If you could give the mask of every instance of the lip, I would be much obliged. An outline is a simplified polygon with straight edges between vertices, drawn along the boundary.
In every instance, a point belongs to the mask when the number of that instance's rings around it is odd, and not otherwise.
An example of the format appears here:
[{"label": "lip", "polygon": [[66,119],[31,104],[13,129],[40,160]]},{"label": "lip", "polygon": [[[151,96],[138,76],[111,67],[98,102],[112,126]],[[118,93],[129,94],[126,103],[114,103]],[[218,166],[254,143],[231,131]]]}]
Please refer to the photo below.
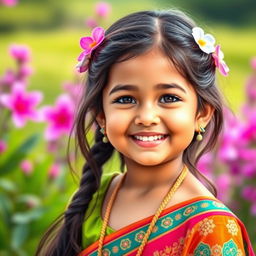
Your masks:
[{"label": "lip", "polygon": [[165,133],[155,132],[139,132],[137,133],[132,134],[129,136],[157,136],[161,135],[164,136],[169,135]]},{"label": "lip", "polygon": [[[161,133],[153,132],[139,132],[141,133],[136,133],[130,136],[132,141],[137,145],[144,148],[151,148],[156,147],[160,145],[165,142],[167,138],[170,135]],[[161,135],[164,137],[158,140],[152,141],[144,141],[138,140],[133,136],[157,136]]]}]

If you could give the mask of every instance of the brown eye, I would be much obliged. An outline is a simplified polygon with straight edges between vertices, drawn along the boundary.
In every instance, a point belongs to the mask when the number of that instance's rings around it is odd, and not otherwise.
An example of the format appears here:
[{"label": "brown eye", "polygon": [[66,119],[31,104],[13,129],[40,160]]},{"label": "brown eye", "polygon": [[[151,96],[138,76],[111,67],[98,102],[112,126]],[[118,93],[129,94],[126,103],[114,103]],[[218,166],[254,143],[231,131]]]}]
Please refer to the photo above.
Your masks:
[{"label": "brown eye", "polygon": [[128,104],[136,104],[136,102],[134,98],[130,96],[121,96],[123,97],[119,97],[113,101],[113,103]]},{"label": "brown eye", "polygon": [[163,95],[160,100],[161,103],[170,103],[174,102],[181,101],[180,98],[179,98],[176,96],[168,94],[164,95]]}]

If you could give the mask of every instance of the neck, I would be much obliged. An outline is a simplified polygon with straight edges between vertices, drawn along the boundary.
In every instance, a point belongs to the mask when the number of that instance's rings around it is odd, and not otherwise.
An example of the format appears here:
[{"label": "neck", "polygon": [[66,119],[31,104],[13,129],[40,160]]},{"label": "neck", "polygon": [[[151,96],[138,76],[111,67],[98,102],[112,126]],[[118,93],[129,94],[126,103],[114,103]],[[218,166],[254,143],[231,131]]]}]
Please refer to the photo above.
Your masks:
[{"label": "neck", "polygon": [[169,186],[174,183],[177,178],[181,172],[184,166],[182,162],[181,158],[177,158],[177,159],[166,162],[160,165],[152,166],[143,166],[129,159],[125,159],[127,170],[126,176],[123,184],[123,188],[134,190],[143,191],[149,191],[153,189],[158,188]]}]

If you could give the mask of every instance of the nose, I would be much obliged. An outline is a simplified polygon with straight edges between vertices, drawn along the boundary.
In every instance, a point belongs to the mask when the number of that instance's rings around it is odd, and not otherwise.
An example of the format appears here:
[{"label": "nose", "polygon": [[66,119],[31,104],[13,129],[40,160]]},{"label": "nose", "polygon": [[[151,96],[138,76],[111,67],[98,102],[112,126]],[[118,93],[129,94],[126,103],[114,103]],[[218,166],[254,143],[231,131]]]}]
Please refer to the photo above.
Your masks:
[{"label": "nose", "polygon": [[138,109],[137,110],[137,114],[135,120],[135,124],[138,125],[150,126],[151,125],[158,124],[160,121],[160,119],[156,111],[155,107],[150,104],[148,104],[146,105],[140,107],[142,108]]}]

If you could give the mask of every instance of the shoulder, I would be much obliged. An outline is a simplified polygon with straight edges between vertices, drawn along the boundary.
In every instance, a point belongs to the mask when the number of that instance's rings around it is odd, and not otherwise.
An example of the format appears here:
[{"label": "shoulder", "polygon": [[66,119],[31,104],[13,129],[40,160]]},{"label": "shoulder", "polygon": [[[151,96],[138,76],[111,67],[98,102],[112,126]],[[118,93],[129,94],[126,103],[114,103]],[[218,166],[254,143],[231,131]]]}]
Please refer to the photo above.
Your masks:
[{"label": "shoulder", "polygon": [[211,252],[218,252],[221,253],[215,255],[227,255],[225,254],[220,254],[232,250],[232,255],[246,255],[245,252],[249,244],[248,235],[242,222],[236,217],[234,213],[230,210],[223,204],[219,202],[212,200],[204,200],[205,208],[209,202],[208,210],[206,209],[193,220],[195,221],[191,221],[188,230],[186,238],[186,243],[188,246],[188,251],[186,255],[201,255],[200,252],[206,252],[212,255]]},{"label": "shoulder", "polygon": [[99,186],[103,187],[108,186],[115,177],[118,176],[118,177],[123,174],[119,173],[121,172],[114,171],[116,172],[103,172],[102,176],[101,177],[101,185]]}]

